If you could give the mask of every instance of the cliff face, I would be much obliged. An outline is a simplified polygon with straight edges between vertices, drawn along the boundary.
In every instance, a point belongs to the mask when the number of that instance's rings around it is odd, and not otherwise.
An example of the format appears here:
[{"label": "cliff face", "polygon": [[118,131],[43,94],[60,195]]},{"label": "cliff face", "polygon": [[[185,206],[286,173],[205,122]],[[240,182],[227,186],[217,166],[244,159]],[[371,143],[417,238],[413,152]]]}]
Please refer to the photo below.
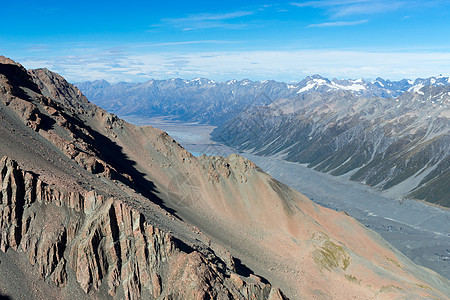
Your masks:
[{"label": "cliff face", "polygon": [[106,285],[109,296],[113,296],[122,289],[126,299],[135,299],[142,297],[149,299],[163,298],[176,299],[232,298],[283,299],[279,291],[263,283],[255,275],[250,282],[244,281],[234,272],[210,250],[196,251],[170,235],[147,223],[141,213],[120,201],[98,195],[94,192],[61,192],[45,184],[34,174],[21,170],[13,160],[3,156],[0,162],[0,228],[2,233],[0,239],[0,251],[7,252],[9,248],[24,253],[28,259],[29,263],[37,269],[41,277],[61,288],[66,286],[69,274],[74,274],[82,290],[87,293],[97,292],[102,284]]}]

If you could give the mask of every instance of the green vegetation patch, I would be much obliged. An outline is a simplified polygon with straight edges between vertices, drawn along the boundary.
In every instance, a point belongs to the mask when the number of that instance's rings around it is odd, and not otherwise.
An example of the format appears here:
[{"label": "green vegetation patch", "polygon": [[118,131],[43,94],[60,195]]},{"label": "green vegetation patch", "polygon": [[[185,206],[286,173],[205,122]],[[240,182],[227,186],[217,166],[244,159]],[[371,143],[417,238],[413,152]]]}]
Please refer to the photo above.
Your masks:
[{"label": "green vegetation patch", "polygon": [[347,250],[340,246],[334,243],[328,239],[328,240],[324,241],[321,247],[313,251],[314,260],[321,270],[325,269],[330,270],[337,268],[341,268],[342,270],[346,270],[350,263],[351,259],[349,254]]},{"label": "green vegetation patch", "polygon": [[357,279],[354,275],[348,274],[346,274],[344,275],[346,279],[353,283],[360,284],[361,282],[361,280]]},{"label": "green vegetation patch", "polygon": [[385,259],[397,266],[397,267],[402,268],[401,264],[395,259],[387,257],[386,255],[385,258]]},{"label": "green vegetation patch", "polygon": [[431,291],[432,289],[432,288],[426,285],[422,284],[417,284],[415,285],[425,290],[427,290]]},{"label": "green vegetation patch", "polygon": [[391,292],[402,291],[403,293],[404,289],[403,288],[393,285],[389,285],[391,286],[383,286],[380,290],[380,292]]}]

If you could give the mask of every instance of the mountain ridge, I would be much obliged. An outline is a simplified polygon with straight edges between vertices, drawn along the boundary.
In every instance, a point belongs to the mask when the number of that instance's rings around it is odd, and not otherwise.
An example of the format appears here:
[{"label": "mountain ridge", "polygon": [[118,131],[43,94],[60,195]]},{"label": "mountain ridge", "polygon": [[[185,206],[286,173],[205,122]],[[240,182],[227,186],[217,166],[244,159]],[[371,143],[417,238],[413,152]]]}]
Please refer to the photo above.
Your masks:
[{"label": "mountain ridge", "polygon": [[[198,298],[282,299],[284,294],[293,299],[313,297],[338,299],[349,295],[357,298],[378,297],[401,298],[410,295],[444,297],[448,292],[448,280],[425,268],[416,265],[377,235],[347,215],[318,206],[301,194],[273,179],[249,161],[239,156],[195,158],[166,133],[148,126],[136,127],[91,104],[57,74],[40,70],[13,69],[24,76],[9,77],[10,63],[0,60],[0,138],[0,155],[10,157],[2,159],[1,190],[2,242],[10,248],[1,252],[1,267],[9,271],[1,274],[22,274],[31,296],[37,286],[47,298],[69,295],[85,298],[98,296],[135,299],[140,295],[156,298]],[[16,296],[25,296],[6,275],[0,278],[0,292]],[[58,288],[50,281],[63,282],[65,272],[67,285]],[[166,239],[168,234],[177,239],[176,246]],[[28,276],[40,271],[43,278]],[[31,251],[35,246],[48,251]],[[161,256],[160,264],[150,260]]]},{"label": "mountain ridge", "polygon": [[396,198],[404,196],[417,198],[446,206],[450,205],[447,198],[448,192],[442,181],[448,180],[449,139],[450,117],[448,110],[450,95],[449,86],[425,86],[417,91],[407,91],[395,99],[375,98],[361,98],[347,91],[310,92],[291,99],[280,99],[267,106],[252,107],[215,129],[212,134],[213,139],[241,150],[250,150],[259,155],[282,155],[288,161],[306,163],[311,168],[338,176],[346,175],[352,180],[359,181],[391,193]]}]

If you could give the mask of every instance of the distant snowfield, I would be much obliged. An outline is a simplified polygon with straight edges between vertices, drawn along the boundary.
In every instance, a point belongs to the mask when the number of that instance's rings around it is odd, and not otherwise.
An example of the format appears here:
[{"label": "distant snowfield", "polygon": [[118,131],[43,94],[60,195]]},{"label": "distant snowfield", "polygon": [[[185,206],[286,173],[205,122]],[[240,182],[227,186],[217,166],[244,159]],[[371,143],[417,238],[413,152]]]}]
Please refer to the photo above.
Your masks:
[{"label": "distant snowfield", "polygon": [[[364,185],[341,178],[318,172],[296,163],[288,162],[276,157],[262,157],[247,153],[238,153],[251,160],[276,179],[290,186],[304,194],[320,205],[339,211],[345,211],[369,228],[377,232],[384,238],[416,263],[427,267],[450,279],[450,210],[431,206],[418,201],[408,200],[399,201],[382,195],[377,191]],[[201,125],[193,123],[180,123],[164,118],[152,118],[146,119],[121,116],[126,120],[137,125],[150,125],[165,131],[192,153],[197,156],[202,154],[227,156],[232,153],[237,153],[234,149],[211,141],[208,136],[215,127],[207,125]]]}]

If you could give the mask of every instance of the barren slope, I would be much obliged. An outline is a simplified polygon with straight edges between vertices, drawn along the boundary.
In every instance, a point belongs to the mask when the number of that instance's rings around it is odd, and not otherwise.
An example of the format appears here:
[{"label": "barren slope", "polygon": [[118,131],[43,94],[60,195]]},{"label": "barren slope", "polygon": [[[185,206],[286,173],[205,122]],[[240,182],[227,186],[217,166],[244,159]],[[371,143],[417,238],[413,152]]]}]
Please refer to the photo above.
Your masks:
[{"label": "barren slope", "polygon": [[[8,155],[20,164],[8,159],[2,159],[2,233],[1,244],[6,251],[8,266],[26,257],[35,267],[14,267],[14,271],[39,272],[46,282],[55,282],[60,288],[52,290],[53,296],[70,295],[123,295],[132,298],[142,295],[148,297],[202,298],[206,297],[274,299],[282,297],[279,291],[251,273],[261,275],[293,299],[327,298],[342,299],[435,297],[445,299],[449,292],[449,282],[434,272],[416,265],[393,248],[380,237],[345,214],[320,207],[299,193],[271,178],[251,162],[239,156],[195,158],[165,133],[151,127],[136,127],[90,104],[78,91],[59,76],[46,70],[26,71],[4,58],[1,65],[0,121],[5,132],[0,138],[11,143],[0,148],[0,156]],[[1,276],[1,292],[15,292],[9,279]],[[21,127],[23,139],[11,139],[11,131]],[[49,296],[42,281],[27,284],[38,284],[43,296]],[[44,249],[44,258],[37,255],[34,249]],[[30,151],[20,141],[30,141]],[[44,190],[39,182],[49,183]]]}]

